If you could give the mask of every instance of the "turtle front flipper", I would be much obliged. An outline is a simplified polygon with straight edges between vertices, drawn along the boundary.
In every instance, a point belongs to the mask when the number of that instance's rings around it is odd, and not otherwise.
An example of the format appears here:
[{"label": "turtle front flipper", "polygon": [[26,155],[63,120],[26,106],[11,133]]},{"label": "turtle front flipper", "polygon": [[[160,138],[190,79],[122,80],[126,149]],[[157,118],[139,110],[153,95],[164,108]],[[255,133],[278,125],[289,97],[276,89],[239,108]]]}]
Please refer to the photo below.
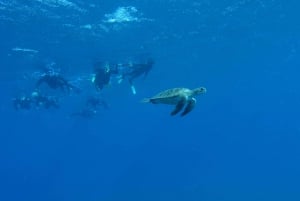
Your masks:
[{"label": "turtle front flipper", "polygon": [[178,102],[175,108],[171,113],[172,116],[175,115],[182,110],[185,104],[185,99],[182,99],[182,100]]},{"label": "turtle front flipper", "polygon": [[191,98],[193,99],[189,100],[187,106],[186,106],[184,111],[182,112],[181,116],[184,116],[194,109],[194,108],[196,104],[196,99],[195,98]]}]

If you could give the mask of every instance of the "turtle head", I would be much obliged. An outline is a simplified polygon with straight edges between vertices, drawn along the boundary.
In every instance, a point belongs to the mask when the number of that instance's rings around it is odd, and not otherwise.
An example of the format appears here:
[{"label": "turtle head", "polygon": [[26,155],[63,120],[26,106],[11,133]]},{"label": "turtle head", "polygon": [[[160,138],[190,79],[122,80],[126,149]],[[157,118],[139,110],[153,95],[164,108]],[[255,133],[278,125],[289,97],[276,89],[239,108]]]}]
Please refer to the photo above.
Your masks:
[{"label": "turtle head", "polygon": [[200,87],[198,88],[197,88],[193,90],[193,94],[196,95],[204,93],[206,93],[206,88],[204,87]]}]

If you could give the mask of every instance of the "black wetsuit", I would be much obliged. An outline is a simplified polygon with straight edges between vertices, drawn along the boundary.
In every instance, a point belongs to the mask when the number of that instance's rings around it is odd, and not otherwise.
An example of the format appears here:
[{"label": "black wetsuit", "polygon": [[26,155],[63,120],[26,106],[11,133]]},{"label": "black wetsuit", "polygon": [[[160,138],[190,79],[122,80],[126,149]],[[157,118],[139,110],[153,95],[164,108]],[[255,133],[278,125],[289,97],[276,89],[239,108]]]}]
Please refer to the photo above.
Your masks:
[{"label": "black wetsuit", "polygon": [[104,100],[99,98],[93,97],[89,97],[91,98],[88,98],[86,103],[86,107],[94,109],[98,109],[99,106],[101,106],[106,109],[110,108],[109,107],[108,103]]},{"label": "black wetsuit", "polygon": [[112,68],[107,68],[103,66],[100,66],[96,65],[95,70],[95,75],[94,82],[96,89],[101,90],[105,87],[104,86],[109,84],[111,76],[114,74],[118,74],[118,69],[116,67]]},{"label": "black wetsuit", "polygon": [[66,92],[65,91],[69,92],[73,90],[74,90],[79,93],[80,91],[79,89],[71,84],[65,79],[60,75],[58,74],[43,74],[39,79],[36,84],[36,87],[39,87],[42,83],[46,83],[49,87],[53,89],[58,89],[59,87],[62,91]]},{"label": "black wetsuit", "polygon": [[38,95],[39,96],[35,96],[33,99],[37,107],[41,107],[42,106],[46,109],[48,109],[52,107],[54,108],[58,108],[60,107],[58,101],[55,97],[46,96]]},{"label": "black wetsuit", "polygon": [[123,77],[127,77],[130,84],[131,85],[133,84],[133,80],[143,75],[145,76],[149,75],[148,74],[151,70],[153,66],[154,62],[151,60],[150,59],[147,63],[143,64],[133,64],[132,66],[128,67],[130,70],[122,75]]}]

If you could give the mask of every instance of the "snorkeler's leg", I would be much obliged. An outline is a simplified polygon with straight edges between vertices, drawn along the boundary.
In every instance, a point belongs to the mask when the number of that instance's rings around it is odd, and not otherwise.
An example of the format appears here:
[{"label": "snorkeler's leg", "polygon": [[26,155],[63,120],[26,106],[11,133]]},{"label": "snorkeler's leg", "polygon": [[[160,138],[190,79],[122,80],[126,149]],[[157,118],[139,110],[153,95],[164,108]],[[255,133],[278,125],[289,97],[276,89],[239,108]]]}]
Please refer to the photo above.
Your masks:
[{"label": "snorkeler's leg", "polygon": [[136,90],[134,85],[133,84],[132,79],[130,79],[129,82],[131,90],[134,95],[136,94]]}]

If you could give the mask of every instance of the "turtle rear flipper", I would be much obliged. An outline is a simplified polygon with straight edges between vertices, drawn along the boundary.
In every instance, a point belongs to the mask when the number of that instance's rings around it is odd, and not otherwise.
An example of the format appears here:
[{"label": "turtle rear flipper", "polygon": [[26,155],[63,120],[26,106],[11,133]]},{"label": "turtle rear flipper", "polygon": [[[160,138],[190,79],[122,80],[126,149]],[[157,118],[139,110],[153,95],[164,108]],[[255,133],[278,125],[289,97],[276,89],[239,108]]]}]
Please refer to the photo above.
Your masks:
[{"label": "turtle rear flipper", "polygon": [[180,101],[179,101],[176,106],[175,108],[171,113],[172,116],[176,115],[176,114],[182,110],[185,104],[185,99],[184,99]]},{"label": "turtle rear flipper", "polygon": [[184,111],[182,112],[181,116],[184,116],[194,109],[194,108],[196,104],[196,100],[197,99],[193,98],[189,101],[188,102],[187,106],[186,106]]}]

